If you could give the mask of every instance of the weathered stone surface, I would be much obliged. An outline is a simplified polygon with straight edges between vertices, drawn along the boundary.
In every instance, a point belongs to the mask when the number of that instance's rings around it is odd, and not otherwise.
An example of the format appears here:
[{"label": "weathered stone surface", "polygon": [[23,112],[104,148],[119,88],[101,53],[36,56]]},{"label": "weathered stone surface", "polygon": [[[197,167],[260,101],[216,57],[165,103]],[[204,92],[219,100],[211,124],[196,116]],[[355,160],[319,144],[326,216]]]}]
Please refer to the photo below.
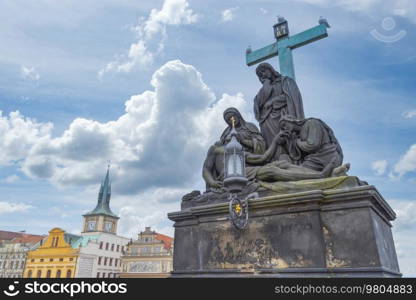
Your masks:
[{"label": "weathered stone surface", "polygon": [[319,190],[281,195],[276,195],[249,200],[249,226],[243,230],[236,229],[230,222],[228,212],[228,202],[196,207],[167,215],[175,222],[175,240],[174,263],[172,276],[176,277],[245,276],[249,277],[336,276],[401,276],[392,237],[390,221],[394,220],[395,214],[375,188],[371,186],[360,186],[346,189]]},{"label": "weathered stone surface", "polygon": [[[266,197],[281,194],[295,193],[313,190],[343,189],[367,185],[367,183],[362,181],[357,176],[341,176],[337,177],[332,177],[320,179],[294,181],[284,182],[280,181],[274,182],[264,182],[266,181],[251,182],[242,192],[238,194],[238,197],[242,199],[253,192],[257,192],[262,197]],[[228,198],[229,194],[223,191],[222,193],[207,192],[202,194],[198,191],[193,191],[183,197],[181,207],[182,210],[197,206],[218,203],[229,202]]]}]

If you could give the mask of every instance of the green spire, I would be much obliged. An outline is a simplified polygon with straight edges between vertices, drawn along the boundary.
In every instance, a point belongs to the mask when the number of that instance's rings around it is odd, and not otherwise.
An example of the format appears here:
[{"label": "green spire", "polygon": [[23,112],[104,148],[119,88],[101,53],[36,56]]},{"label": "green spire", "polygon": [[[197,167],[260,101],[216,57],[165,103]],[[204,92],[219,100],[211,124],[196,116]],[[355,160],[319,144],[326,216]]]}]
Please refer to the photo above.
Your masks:
[{"label": "green spire", "polygon": [[118,218],[111,210],[109,206],[109,204],[111,196],[111,183],[109,177],[109,175],[110,165],[108,165],[106,176],[104,180],[101,185],[98,196],[98,200],[97,205],[94,210],[84,215],[84,216],[91,215],[105,215]]}]

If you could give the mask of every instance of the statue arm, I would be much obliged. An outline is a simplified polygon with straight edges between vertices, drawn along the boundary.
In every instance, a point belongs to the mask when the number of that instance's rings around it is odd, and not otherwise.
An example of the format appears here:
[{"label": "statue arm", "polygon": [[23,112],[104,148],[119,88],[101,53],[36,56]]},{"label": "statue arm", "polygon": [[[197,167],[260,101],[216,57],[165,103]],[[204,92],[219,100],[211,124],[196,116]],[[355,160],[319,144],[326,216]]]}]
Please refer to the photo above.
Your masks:
[{"label": "statue arm", "polygon": [[214,145],[213,147],[212,145],[208,151],[207,156],[204,162],[203,167],[202,176],[206,183],[208,187],[214,187],[218,188],[222,186],[221,185],[220,182],[215,179],[213,174],[212,171],[214,169],[216,157],[218,151],[217,150],[218,147]]},{"label": "statue arm", "polygon": [[263,164],[268,161],[272,158],[276,151],[277,145],[281,137],[280,135],[277,135],[273,140],[269,148],[264,152],[265,153],[260,155],[256,154],[247,154],[246,159],[247,162],[251,164],[258,165]]}]

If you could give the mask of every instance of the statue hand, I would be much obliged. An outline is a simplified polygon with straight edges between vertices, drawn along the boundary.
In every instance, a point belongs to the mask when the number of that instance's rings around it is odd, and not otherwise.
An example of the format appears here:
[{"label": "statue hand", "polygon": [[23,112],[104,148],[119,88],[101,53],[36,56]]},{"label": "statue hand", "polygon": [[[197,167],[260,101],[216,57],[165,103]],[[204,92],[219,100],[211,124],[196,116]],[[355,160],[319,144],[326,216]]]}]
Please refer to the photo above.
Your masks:
[{"label": "statue hand", "polygon": [[222,181],[214,180],[214,181],[210,183],[210,186],[214,188],[220,189],[223,185],[223,182]]},{"label": "statue hand", "polygon": [[280,132],[275,138],[276,143],[280,145],[284,145],[282,144],[286,143],[286,138],[288,137],[288,133],[283,131],[284,132]]},{"label": "statue hand", "polygon": [[270,85],[271,83],[271,79],[269,78],[261,78],[260,80],[263,85]]}]

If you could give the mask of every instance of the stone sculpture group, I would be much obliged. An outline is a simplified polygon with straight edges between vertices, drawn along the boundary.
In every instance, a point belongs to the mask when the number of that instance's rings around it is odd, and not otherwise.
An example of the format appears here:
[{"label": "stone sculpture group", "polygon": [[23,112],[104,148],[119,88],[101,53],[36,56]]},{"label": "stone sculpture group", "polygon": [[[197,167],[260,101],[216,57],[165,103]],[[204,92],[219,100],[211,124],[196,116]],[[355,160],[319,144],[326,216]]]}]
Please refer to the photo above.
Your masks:
[{"label": "stone sculpture group", "polygon": [[238,110],[232,107],[225,110],[223,116],[227,126],[219,140],[210,147],[203,165],[202,175],[206,183],[206,191],[201,195],[198,190],[184,196],[183,201],[183,207],[217,202],[219,198],[228,191],[223,187],[224,172],[224,148],[231,138],[230,133],[233,126],[237,132],[237,139],[244,149],[246,165],[246,176],[249,180],[245,192],[252,192],[261,189],[267,189],[265,183],[271,183],[288,182],[346,176],[350,167],[349,163],[343,164],[343,154],[342,149],[331,128],[322,120],[315,118],[305,118],[301,94],[296,83],[292,78],[282,75],[267,63],[261,63],[256,69],[256,73],[262,86],[254,99],[254,115],[259,124],[260,129],[254,124],[246,121]]}]

